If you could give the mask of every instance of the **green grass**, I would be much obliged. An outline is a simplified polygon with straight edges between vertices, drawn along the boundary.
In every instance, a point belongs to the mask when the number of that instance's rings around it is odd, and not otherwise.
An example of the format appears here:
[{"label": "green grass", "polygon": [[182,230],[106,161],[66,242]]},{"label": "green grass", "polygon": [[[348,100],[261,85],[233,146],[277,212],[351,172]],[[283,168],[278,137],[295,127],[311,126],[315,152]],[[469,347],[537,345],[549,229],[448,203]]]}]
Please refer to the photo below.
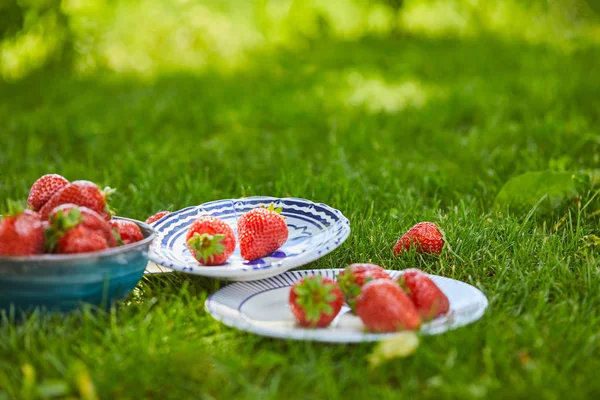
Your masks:
[{"label": "green grass", "polygon": [[[17,323],[6,314],[0,324],[0,399],[65,397],[98,398],[488,398],[597,398],[600,394],[600,265],[598,249],[583,237],[599,231],[598,200],[562,208],[551,214],[510,214],[493,211],[493,199],[510,177],[529,171],[549,169],[594,171],[600,160],[600,80],[596,79],[600,56],[596,44],[581,42],[569,49],[488,35],[458,38],[408,34],[345,40],[328,37],[293,48],[276,47],[250,52],[243,67],[225,71],[214,66],[196,70],[163,72],[150,77],[106,71],[79,75],[60,70],[43,70],[17,82],[0,85],[0,198],[24,198],[32,182],[43,173],[58,172],[70,179],[87,179],[118,188],[113,204],[121,215],[142,219],[160,209],[178,209],[216,199],[256,195],[305,197],[340,209],[351,220],[352,234],[340,248],[307,268],[339,268],[353,262],[375,262],[393,270],[415,266],[477,286],[489,297],[490,307],[480,322],[438,336],[421,338],[421,346],[411,358],[393,360],[373,371],[365,364],[372,345],[331,345],[273,340],[230,329],[213,320],[202,308],[205,298],[223,284],[218,281],[178,274],[144,277],[131,297],[108,312],[83,311],[63,316],[32,315]],[[398,236],[416,222],[432,220],[443,226],[454,251],[438,258],[392,257],[391,248]]]}]

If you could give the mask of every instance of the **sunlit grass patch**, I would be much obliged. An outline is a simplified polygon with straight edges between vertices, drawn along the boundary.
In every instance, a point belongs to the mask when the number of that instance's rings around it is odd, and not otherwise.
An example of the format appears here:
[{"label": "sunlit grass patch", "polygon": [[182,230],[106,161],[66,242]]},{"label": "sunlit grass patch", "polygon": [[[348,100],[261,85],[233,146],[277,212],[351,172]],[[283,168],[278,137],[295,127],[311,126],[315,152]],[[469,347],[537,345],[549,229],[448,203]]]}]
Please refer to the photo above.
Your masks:
[{"label": "sunlit grass patch", "polygon": [[545,44],[570,50],[580,43],[598,45],[600,41],[600,25],[595,11],[581,7],[585,0],[519,2],[515,0],[496,2],[473,0],[406,0],[400,8],[393,8],[394,1],[368,1],[356,0],[340,1],[292,0],[212,1],[198,2],[186,0],[116,0],[109,2],[102,0],[64,0],[36,18],[36,8],[27,11],[27,24],[21,32],[0,42],[0,74],[6,79],[15,80],[23,77],[70,49],[74,69],[80,73],[89,74],[101,70],[150,76],[177,71],[201,71],[210,66],[226,70],[244,70],[247,66],[249,52],[274,50],[278,48],[306,48],[312,41],[324,39],[357,40],[368,36],[413,35],[432,37],[449,37],[474,38],[480,35],[490,35],[504,40]]},{"label": "sunlit grass patch", "polygon": [[409,79],[396,82],[388,82],[380,76],[366,76],[356,71],[349,73],[346,78],[349,88],[341,92],[344,93],[343,103],[350,107],[362,107],[371,112],[383,112],[392,113],[400,111],[408,107],[421,108],[429,99],[433,95],[437,97],[443,96],[443,90],[431,88],[431,85],[424,84],[417,79]]}]

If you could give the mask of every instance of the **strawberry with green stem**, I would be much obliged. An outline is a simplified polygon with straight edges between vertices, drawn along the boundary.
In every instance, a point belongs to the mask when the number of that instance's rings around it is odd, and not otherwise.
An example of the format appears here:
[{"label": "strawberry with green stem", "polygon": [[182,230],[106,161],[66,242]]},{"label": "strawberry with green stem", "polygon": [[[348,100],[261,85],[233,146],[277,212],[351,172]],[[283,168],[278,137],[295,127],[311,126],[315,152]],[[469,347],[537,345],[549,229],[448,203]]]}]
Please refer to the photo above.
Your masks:
[{"label": "strawberry with green stem", "polygon": [[382,279],[392,280],[392,279],[388,273],[381,267],[374,264],[360,263],[350,265],[336,277],[342,291],[346,302],[354,313],[356,310],[356,300],[361,292],[361,288],[367,283],[373,280]]},{"label": "strawberry with green stem", "polygon": [[0,217],[0,255],[5,256],[25,256],[39,254],[43,253],[45,240],[44,233],[45,225],[36,212],[29,210],[25,210],[16,203],[9,202],[8,213],[4,217]]},{"label": "strawberry with green stem", "polygon": [[66,203],[59,206],[52,210],[49,216],[50,225],[46,230],[46,246],[48,251],[59,253],[82,253],[103,250],[117,245],[117,241],[114,235],[112,228],[106,220],[100,215],[91,209],[73,204]]},{"label": "strawberry with green stem", "polygon": [[125,245],[133,243],[140,241],[144,239],[143,233],[137,224],[131,221],[118,219],[113,219],[109,221],[109,223],[113,229],[116,238],[119,245]]},{"label": "strawberry with green stem", "polygon": [[47,218],[50,213],[58,206],[65,204],[73,204],[91,209],[100,215],[107,221],[111,218],[111,211],[107,205],[107,199],[115,190],[108,187],[101,191],[97,185],[89,181],[80,180],[68,184],[56,192],[52,196],[40,210],[40,213],[43,219]]},{"label": "strawberry with green stem", "polygon": [[216,217],[210,216],[202,216],[193,222],[188,229],[186,237],[186,245],[188,249],[197,261],[204,265],[209,266],[224,264],[234,251],[236,243],[234,233],[228,224]]},{"label": "strawberry with green stem", "polygon": [[299,325],[306,327],[317,328],[327,327],[339,313],[343,304],[343,295],[337,283],[329,278],[318,275],[303,278],[294,284],[290,291],[288,302],[291,310]]},{"label": "strawberry with green stem", "polygon": [[252,261],[266,256],[274,252],[282,246],[287,240],[289,234],[287,225],[281,213],[281,208],[276,209],[272,203],[268,208],[260,207],[254,209],[241,216],[238,221],[238,236],[241,255],[245,260]]}]

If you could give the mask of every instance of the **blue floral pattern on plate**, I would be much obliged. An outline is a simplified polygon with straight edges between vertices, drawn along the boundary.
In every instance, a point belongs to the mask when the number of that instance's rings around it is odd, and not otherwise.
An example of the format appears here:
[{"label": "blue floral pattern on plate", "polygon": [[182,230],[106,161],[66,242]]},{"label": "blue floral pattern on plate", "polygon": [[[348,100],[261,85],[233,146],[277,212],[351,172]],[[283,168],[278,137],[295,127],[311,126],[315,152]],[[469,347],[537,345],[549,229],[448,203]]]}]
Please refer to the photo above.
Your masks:
[{"label": "blue floral pattern on plate", "polygon": [[[158,236],[150,250],[149,258],[155,263],[181,272],[231,280],[254,280],[273,276],[314,261],[334,250],[350,235],[350,225],[348,219],[338,210],[324,204],[314,203],[308,200],[296,198],[261,197],[237,199],[219,200],[187,208],[174,212],[155,222],[152,226],[156,229]],[[200,216],[209,215],[217,217],[228,223],[233,228],[237,240],[237,221],[240,216],[256,207],[269,206],[281,207],[289,229],[288,241],[276,252],[266,257],[252,261],[242,259],[238,248],[224,265],[208,267],[199,264],[185,247],[185,237],[190,224]]]}]

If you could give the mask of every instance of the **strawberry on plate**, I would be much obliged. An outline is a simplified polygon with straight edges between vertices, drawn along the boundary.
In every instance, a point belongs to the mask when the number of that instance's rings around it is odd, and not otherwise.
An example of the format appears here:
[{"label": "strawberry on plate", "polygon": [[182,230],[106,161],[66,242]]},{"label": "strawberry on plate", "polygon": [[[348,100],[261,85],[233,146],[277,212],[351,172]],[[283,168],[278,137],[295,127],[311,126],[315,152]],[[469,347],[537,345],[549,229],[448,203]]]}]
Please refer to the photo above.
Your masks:
[{"label": "strawberry on plate", "polygon": [[169,211],[160,211],[155,214],[147,218],[145,222],[146,224],[150,224],[157,221],[170,213]]},{"label": "strawberry on plate", "polygon": [[418,269],[406,269],[398,279],[400,284],[407,292],[417,309],[423,320],[427,321],[439,316],[445,314],[449,311],[450,307],[448,298],[426,273]]},{"label": "strawberry on plate", "polygon": [[327,327],[339,313],[343,304],[343,295],[337,283],[330,279],[321,275],[313,275],[301,279],[292,286],[288,300],[291,310],[299,325],[306,327],[317,328]]},{"label": "strawberry on plate", "polygon": [[420,253],[433,254],[441,254],[445,243],[444,234],[436,224],[431,222],[422,222],[415,225],[411,228],[399,239],[394,247],[393,251],[395,255],[399,255],[413,247]]},{"label": "strawberry on plate", "polygon": [[356,298],[360,295],[362,287],[367,283],[373,280],[380,279],[385,279],[390,280],[392,279],[388,273],[381,267],[375,264],[361,263],[351,264],[337,276],[338,283],[344,295],[344,298],[349,307],[355,312],[356,310]]},{"label": "strawberry on plate", "polygon": [[125,245],[143,240],[143,235],[139,226],[135,223],[131,221],[123,220],[118,220],[114,219],[109,221],[109,223],[115,231],[117,236],[117,240],[120,244]]},{"label": "strawberry on plate", "polygon": [[104,218],[94,211],[86,207],[81,207],[74,204],[63,204],[53,209],[49,216],[50,224],[46,233],[46,246],[49,251],[59,253],[82,253],[101,250],[117,246],[117,241],[113,233],[112,227]]},{"label": "strawberry on plate", "polygon": [[186,239],[186,244],[188,249],[197,261],[204,265],[208,266],[219,265],[225,263],[235,249],[236,242],[233,230],[228,224],[216,217],[210,216],[202,216],[192,223],[187,232]]},{"label": "strawberry on plate", "polygon": [[288,235],[288,228],[284,218],[280,215],[281,209],[276,210],[275,210],[272,204],[269,208],[256,208],[242,215],[238,221],[238,235],[241,254],[242,258],[249,261],[255,260],[271,254],[281,247],[287,241]]},{"label": "strawberry on plate", "polygon": [[24,256],[44,253],[44,224],[36,212],[29,210],[24,210],[5,216],[0,219],[0,255],[5,256]]},{"label": "strawberry on plate", "polygon": [[69,181],[60,175],[56,174],[46,174],[35,181],[30,190],[27,201],[27,204],[30,209],[34,211],[39,211],[54,194],[65,186],[69,184]]},{"label": "strawberry on plate", "polygon": [[359,317],[367,329],[373,332],[394,332],[402,330],[417,330],[421,325],[421,318],[415,306],[410,298],[401,288],[397,283],[391,280],[380,279],[367,283],[362,289],[362,291],[356,302],[356,312]]},{"label": "strawberry on plate", "polygon": [[93,183],[88,181],[80,180],[68,184],[54,194],[39,211],[43,219],[47,218],[52,211],[58,206],[64,204],[72,204],[88,208],[99,214],[106,220],[110,220],[110,215],[107,211],[106,196],[111,192],[108,188],[102,191]]}]

